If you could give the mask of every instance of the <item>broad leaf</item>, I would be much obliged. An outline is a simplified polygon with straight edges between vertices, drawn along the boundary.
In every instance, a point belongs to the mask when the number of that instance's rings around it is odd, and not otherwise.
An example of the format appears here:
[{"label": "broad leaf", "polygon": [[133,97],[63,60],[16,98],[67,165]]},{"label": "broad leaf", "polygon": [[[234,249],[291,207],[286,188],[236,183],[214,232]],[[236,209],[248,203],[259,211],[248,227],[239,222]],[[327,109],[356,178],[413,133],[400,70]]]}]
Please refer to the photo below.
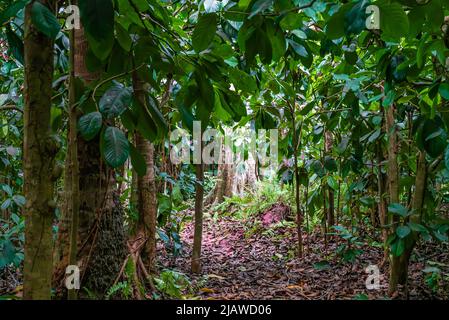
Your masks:
[{"label": "broad leaf", "polygon": [[104,94],[99,103],[99,108],[101,112],[109,119],[111,119],[119,116],[128,108],[131,103],[132,99],[132,93],[130,89],[125,87],[121,85],[114,85]]},{"label": "broad leaf", "polygon": [[34,25],[40,32],[44,34],[51,39],[55,39],[59,32],[61,27],[57,19],[54,14],[50,11],[48,7],[37,1],[35,1],[32,6],[31,11],[31,18]]},{"label": "broad leaf", "polygon": [[115,127],[107,127],[105,131],[103,136],[102,147],[102,153],[107,164],[113,168],[117,168],[123,165],[126,161],[129,156],[130,150],[130,145],[128,140],[124,133],[119,129]]},{"label": "broad leaf", "polygon": [[87,141],[91,140],[98,134],[101,129],[102,125],[102,116],[100,112],[92,112],[81,117],[78,122],[78,129],[82,137]]},{"label": "broad leaf", "polygon": [[198,22],[193,33],[192,38],[192,45],[196,52],[200,52],[208,48],[212,42],[214,38],[217,28],[217,17],[215,13],[209,13],[199,17]]}]

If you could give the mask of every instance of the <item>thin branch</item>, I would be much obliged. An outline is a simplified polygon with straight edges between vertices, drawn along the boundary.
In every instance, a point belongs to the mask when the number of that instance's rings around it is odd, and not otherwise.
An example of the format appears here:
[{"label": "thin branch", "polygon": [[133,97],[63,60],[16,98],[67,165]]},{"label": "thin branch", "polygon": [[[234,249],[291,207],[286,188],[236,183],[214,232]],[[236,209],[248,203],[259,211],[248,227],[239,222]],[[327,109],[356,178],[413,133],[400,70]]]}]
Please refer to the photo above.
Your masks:
[{"label": "thin branch", "polygon": [[0,106],[0,111],[10,111],[12,110],[17,111],[21,113],[23,113],[23,110],[18,107],[14,105],[3,105],[5,106]]}]

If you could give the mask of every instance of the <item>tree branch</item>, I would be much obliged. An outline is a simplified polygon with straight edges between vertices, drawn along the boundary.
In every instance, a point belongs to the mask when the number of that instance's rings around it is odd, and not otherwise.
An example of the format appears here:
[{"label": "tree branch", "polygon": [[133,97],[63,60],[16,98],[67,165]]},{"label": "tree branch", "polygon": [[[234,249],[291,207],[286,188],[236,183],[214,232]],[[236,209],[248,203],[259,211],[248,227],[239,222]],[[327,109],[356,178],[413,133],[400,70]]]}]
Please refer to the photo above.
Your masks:
[{"label": "tree branch", "polygon": [[10,111],[12,110],[17,111],[21,113],[23,113],[23,110],[18,107],[14,105],[3,105],[5,106],[0,106],[0,111]]}]

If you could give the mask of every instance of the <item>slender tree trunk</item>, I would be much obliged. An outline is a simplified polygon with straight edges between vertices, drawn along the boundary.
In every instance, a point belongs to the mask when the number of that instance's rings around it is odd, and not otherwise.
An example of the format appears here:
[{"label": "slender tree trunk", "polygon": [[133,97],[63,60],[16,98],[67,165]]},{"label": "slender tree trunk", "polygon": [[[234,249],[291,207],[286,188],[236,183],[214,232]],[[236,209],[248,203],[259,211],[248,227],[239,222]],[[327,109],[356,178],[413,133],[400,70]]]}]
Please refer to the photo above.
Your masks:
[{"label": "slender tree trunk", "polygon": [[[70,233],[69,260],[69,265],[77,265],[78,241],[79,208],[79,172],[78,149],[77,122],[78,116],[76,104],[75,73],[74,63],[75,61],[73,49],[76,45],[75,41],[74,30],[72,30],[70,36],[70,60],[69,99],[69,123],[68,146],[70,150],[68,153],[70,165],[70,170],[71,175],[68,202],[70,209],[71,216]],[[68,300],[74,300],[77,298],[77,291],[72,289],[68,291]]]},{"label": "slender tree trunk", "polygon": [[[395,122],[395,116],[396,110],[395,105],[390,105],[386,111],[386,131],[388,135],[388,179],[389,199],[389,203],[399,203],[399,177],[398,154],[399,149],[397,128]],[[399,282],[399,275],[400,271],[398,268],[400,265],[400,257],[396,257],[392,256],[390,264],[390,276],[389,291],[391,295],[397,290],[397,286]],[[398,216],[392,216],[392,228],[391,232],[395,234],[399,221]]]},{"label": "slender tree trunk", "polygon": [[[408,267],[410,258],[419,236],[417,232],[412,231],[411,235],[405,239],[405,248],[403,254],[398,257],[394,257],[392,261],[389,292],[392,294],[397,291],[398,284],[405,285],[407,284],[408,276]],[[425,156],[425,152],[420,151],[418,155],[418,160],[415,181],[415,189],[412,200],[412,209],[413,213],[410,218],[411,222],[419,224],[421,223],[424,199],[427,182],[427,168]]]},{"label": "slender tree trunk", "polygon": [[[333,189],[329,186],[327,186],[328,194],[328,203],[327,220],[327,224],[329,228],[335,224],[334,207],[334,193]],[[332,133],[330,131],[326,130],[324,135],[325,137],[325,155],[328,156],[330,155],[332,151],[333,139]]]},{"label": "slender tree trunk", "polygon": [[296,216],[297,232],[298,241],[297,246],[298,244],[297,253],[299,258],[303,258],[303,248],[302,225],[302,214],[300,202],[300,180],[298,162],[299,143],[300,143],[302,134],[302,123],[300,128],[299,137],[299,141],[298,140],[296,124],[295,117],[294,107],[292,107],[291,114],[292,118],[293,134],[293,143],[294,163],[295,189]]},{"label": "slender tree trunk", "polygon": [[191,269],[193,273],[201,273],[201,252],[202,242],[203,220],[203,204],[204,190],[203,186],[204,180],[204,164],[196,164],[196,185],[195,208],[194,235],[193,249],[192,254]]},{"label": "slender tree trunk", "polygon": [[381,142],[379,142],[377,146],[377,168],[378,198],[379,196],[378,208],[380,225],[382,232],[382,240],[384,244],[384,254],[383,263],[387,262],[388,258],[388,254],[389,250],[387,246],[388,233],[387,224],[387,204],[385,196],[386,190],[386,180],[384,175],[382,171],[382,164],[384,161],[384,157],[383,155]]},{"label": "slender tree trunk", "polygon": [[[33,26],[31,19],[31,3],[25,8],[25,38],[24,42],[25,56],[25,99],[24,122],[24,193],[26,198],[25,213],[26,225],[25,229],[24,292],[24,299],[42,300],[51,298],[51,285],[53,249],[52,227],[56,205],[54,199],[54,183],[57,178],[54,171],[54,159],[59,147],[58,143],[51,138],[50,123],[50,113],[52,92],[53,66],[53,41],[42,34]],[[55,1],[38,1],[48,7],[51,11],[55,11]]]}]

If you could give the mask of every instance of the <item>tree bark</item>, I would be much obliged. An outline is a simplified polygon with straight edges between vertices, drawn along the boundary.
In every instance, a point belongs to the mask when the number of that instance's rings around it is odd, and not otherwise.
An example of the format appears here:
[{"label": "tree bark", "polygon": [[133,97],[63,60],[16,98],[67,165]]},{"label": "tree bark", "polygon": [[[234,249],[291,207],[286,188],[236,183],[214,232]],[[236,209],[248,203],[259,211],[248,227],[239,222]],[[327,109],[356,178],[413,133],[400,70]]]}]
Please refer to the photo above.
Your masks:
[{"label": "tree bark", "polygon": [[[397,128],[395,122],[395,118],[396,110],[395,105],[390,105],[386,111],[386,131],[388,135],[388,179],[389,203],[399,203],[399,177],[398,154],[399,149]],[[392,256],[390,263],[390,272],[389,293],[392,294],[396,291],[399,280],[398,275],[398,267],[400,264],[400,257],[396,257]],[[391,232],[393,235],[396,231],[399,221],[398,217],[394,215],[392,218],[392,228]]]},{"label": "tree bark", "polygon": [[298,247],[297,250],[297,254],[299,258],[303,258],[303,249],[302,226],[302,214],[300,202],[300,179],[298,163],[298,159],[299,145],[301,141],[302,133],[302,123],[299,134],[299,140],[298,138],[298,134],[296,126],[295,115],[295,108],[293,105],[291,112],[293,132],[293,145],[294,165],[295,187],[295,194],[296,212],[297,242]]},{"label": "tree bark", "polygon": [[[55,139],[51,137],[50,122],[50,116],[54,65],[53,54],[53,41],[39,32],[33,25],[31,19],[31,12],[32,4],[28,4],[25,10],[25,38],[24,42],[25,64],[25,96],[24,125],[24,193],[26,198],[25,213],[26,225],[25,229],[24,292],[23,299],[42,300],[51,298],[51,285],[53,244],[52,227],[56,205],[54,199],[54,183],[57,177],[54,171],[54,159],[59,148],[58,144]],[[39,1],[51,10],[55,12],[55,1]]]},{"label": "tree bark", "polygon": [[[73,48],[76,47],[74,30],[72,30],[70,34],[70,62],[69,97],[69,121],[68,144],[68,148],[70,151],[68,154],[71,174],[70,185],[68,200],[69,211],[71,215],[70,232],[69,257],[69,265],[77,265],[78,241],[79,207],[79,173],[77,124],[78,116],[76,104],[75,71],[75,65],[74,67],[75,58]],[[68,300],[74,300],[77,298],[77,291],[73,289],[68,291]]]},{"label": "tree bark", "polygon": [[[144,158],[147,166],[146,175],[137,177],[138,195],[139,221],[138,231],[142,231],[146,239],[144,251],[145,253],[144,259],[148,266],[149,273],[155,272],[156,250],[156,237],[157,215],[157,205],[156,188],[154,168],[154,146],[147,140],[138,133],[136,133],[136,144],[137,148]],[[137,72],[133,72],[133,80],[134,94],[143,106],[147,106],[143,83],[137,74]]]},{"label": "tree bark", "polygon": [[[398,257],[393,257],[392,261],[390,279],[389,293],[392,294],[397,291],[398,284],[405,285],[407,284],[408,276],[408,267],[410,258],[419,236],[418,232],[412,231],[411,235],[405,239],[405,249],[402,255]],[[412,209],[413,213],[410,218],[410,221],[417,224],[421,223],[424,200],[425,193],[427,182],[427,168],[425,156],[425,152],[420,151],[418,155],[418,160],[415,181],[415,189],[412,201]]]},{"label": "tree bark", "polygon": [[201,273],[201,252],[202,242],[203,220],[203,204],[204,190],[203,186],[204,180],[204,164],[196,164],[196,182],[195,189],[196,187],[195,204],[195,210],[194,233],[194,238],[192,255],[191,268],[193,273]]},{"label": "tree bark", "polygon": [[[86,141],[78,135],[77,142],[79,169],[79,219],[77,251],[77,263],[81,271],[81,287],[86,288],[99,297],[103,296],[113,283],[119,272],[126,255],[126,238],[124,230],[123,210],[120,203],[117,185],[114,176],[114,172],[104,164],[100,153],[100,140],[99,136],[90,141]],[[82,79],[86,85],[99,78],[100,73],[91,73],[86,67],[86,57],[88,50],[88,44],[82,28],[75,31],[74,64],[75,77]],[[62,250],[60,272],[65,270],[64,260],[68,262],[69,248],[65,246]],[[66,210],[63,214],[65,220],[69,220],[70,210]],[[72,177],[71,165],[67,169],[66,177]],[[60,275],[55,273],[55,280],[59,281]],[[67,194],[66,203],[70,202],[70,194]],[[59,232],[69,232],[67,227]],[[60,234],[59,238],[68,237],[64,234]],[[73,181],[67,185],[72,185]]]},{"label": "tree bark", "polygon": [[[328,228],[332,227],[335,223],[334,206],[334,198],[335,198],[333,189],[331,187],[327,186],[328,194],[328,201],[327,220],[327,224]],[[325,137],[325,155],[329,156],[330,155],[332,151],[333,139],[332,133],[330,131],[326,130],[324,135]]]}]

